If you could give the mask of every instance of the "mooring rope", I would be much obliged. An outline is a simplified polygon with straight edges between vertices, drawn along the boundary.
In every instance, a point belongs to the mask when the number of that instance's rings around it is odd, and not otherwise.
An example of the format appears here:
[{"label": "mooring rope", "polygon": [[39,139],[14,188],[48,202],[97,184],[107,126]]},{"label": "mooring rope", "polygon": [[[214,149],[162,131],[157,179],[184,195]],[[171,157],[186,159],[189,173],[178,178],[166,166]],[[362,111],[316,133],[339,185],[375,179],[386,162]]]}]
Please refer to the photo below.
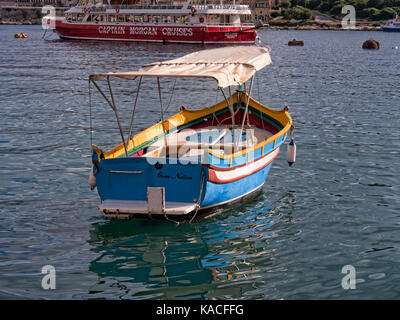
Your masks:
[{"label": "mooring rope", "polygon": [[193,216],[189,222],[190,224],[194,220],[197,214],[199,209],[200,209],[200,205],[202,194],[204,183],[205,178],[205,174],[203,170],[201,170],[201,179],[200,190],[199,197],[197,201],[196,208],[196,210]]},{"label": "mooring rope", "polygon": [[91,82],[89,79],[88,83],[89,97],[89,119],[90,133],[90,137],[91,149],[92,151],[93,143],[93,137],[92,130],[93,132],[92,123],[92,107],[91,90]]}]

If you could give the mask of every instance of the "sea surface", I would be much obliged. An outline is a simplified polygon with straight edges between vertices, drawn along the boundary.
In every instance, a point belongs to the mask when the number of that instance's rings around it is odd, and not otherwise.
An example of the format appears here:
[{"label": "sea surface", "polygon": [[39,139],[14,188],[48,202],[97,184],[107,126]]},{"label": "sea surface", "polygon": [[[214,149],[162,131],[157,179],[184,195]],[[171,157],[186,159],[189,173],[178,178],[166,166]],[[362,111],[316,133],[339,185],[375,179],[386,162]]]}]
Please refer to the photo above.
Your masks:
[{"label": "sea surface", "polygon": [[[258,72],[252,95],[273,109],[281,109],[288,104],[295,124],[295,139],[297,146],[297,161],[292,168],[287,165],[285,144],[274,163],[261,195],[246,204],[190,224],[143,220],[125,221],[106,221],[97,209],[100,201],[96,191],[91,191],[88,184],[90,167],[89,74],[101,72],[135,70],[145,63],[174,58],[204,48],[200,45],[155,44],[81,41],[62,41],[49,32],[44,40],[42,26],[8,26],[0,25],[0,299],[400,299],[400,48],[400,34],[347,31],[259,31],[263,43],[271,48],[272,65]],[[176,81],[162,79],[163,105],[169,115],[178,111],[180,105],[195,108],[211,105],[222,98],[213,81],[193,80]],[[105,149],[121,141],[113,112],[91,86],[93,143]],[[143,83],[135,125],[135,133],[147,127],[160,119],[157,85],[154,79],[148,79]],[[114,92],[125,131],[130,118],[137,82],[112,79]],[[53,265],[56,271],[56,290],[42,289],[42,266]],[[343,266],[353,266],[356,278],[355,290],[342,288]],[[361,50],[362,43],[371,38],[380,42],[381,48],[375,51]],[[304,47],[288,47],[287,42],[294,38],[305,41]],[[28,39],[13,39],[16,32],[27,32]]]}]

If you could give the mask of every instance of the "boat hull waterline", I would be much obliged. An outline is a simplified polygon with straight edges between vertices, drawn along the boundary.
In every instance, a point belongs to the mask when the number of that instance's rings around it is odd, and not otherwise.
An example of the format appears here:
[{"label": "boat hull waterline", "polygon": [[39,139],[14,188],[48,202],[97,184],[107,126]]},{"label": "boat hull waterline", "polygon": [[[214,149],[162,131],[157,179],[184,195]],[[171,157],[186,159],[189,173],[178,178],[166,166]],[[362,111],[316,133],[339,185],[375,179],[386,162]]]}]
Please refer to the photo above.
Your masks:
[{"label": "boat hull waterline", "polygon": [[107,40],[134,41],[184,43],[200,43],[204,44],[219,43],[226,43],[230,44],[239,43],[246,43],[250,44],[255,42],[257,32],[251,27],[219,26],[192,26],[150,25],[125,25],[117,24],[113,25],[83,24],[77,24],[64,22],[57,20],[55,32],[63,39],[90,40]]}]

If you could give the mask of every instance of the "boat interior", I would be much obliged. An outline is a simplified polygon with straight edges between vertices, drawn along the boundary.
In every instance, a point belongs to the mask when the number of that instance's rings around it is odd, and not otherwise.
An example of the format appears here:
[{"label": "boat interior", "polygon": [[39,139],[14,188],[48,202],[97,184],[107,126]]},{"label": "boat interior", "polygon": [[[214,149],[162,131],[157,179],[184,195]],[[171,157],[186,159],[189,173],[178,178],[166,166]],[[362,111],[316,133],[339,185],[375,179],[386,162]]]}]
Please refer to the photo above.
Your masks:
[{"label": "boat interior", "polygon": [[[132,137],[127,144],[128,157],[149,157],[188,158],[199,157],[211,150],[214,155],[222,157],[239,155],[254,149],[277,137],[279,133],[288,123],[288,119],[285,115],[285,111],[276,111],[265,107],[258,102],[250,98],[248,113],[244,113],[247,94],[241,93],[241,103],[238,103],[238,96],[236,92],[233,96],[233,106],[234,114],[233,116],[229,105],[225,100],[216,105],[199,110],[189,110],[183,107],[180,112],[173,116],[152,126]],[[121,143],[110,150],[104,153],[104,158],[126,157],[124,147]]]}]

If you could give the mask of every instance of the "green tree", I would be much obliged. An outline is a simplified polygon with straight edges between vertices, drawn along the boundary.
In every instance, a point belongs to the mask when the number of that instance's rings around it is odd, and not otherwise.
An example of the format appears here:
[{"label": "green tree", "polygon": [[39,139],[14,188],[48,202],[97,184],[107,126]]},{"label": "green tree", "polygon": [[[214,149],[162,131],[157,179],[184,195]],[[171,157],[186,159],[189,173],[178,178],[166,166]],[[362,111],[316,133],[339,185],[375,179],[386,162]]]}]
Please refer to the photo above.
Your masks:
[{"label": "green tree", "polygon": [[382,9],[378,17],[378,19],[382,20],[386,20],[395,18],[397,13],[397,11],[392,8],[386,8]]},{"label": "green tree", "polygon": [[368,0],[367,7],[371,8],[375,8],[380,9],[385,5],[384,0]]}]

